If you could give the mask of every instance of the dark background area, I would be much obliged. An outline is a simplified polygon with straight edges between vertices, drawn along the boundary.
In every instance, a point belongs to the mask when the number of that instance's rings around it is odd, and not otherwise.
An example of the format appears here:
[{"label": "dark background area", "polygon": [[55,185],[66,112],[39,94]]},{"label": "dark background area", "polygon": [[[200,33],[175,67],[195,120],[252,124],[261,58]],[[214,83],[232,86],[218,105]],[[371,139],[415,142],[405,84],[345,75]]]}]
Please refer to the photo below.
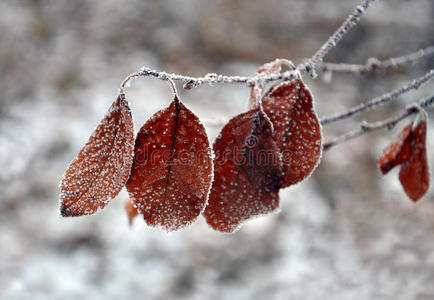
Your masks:
[{"label": "dark background area", "polygon": [[[383,178],[376,168],[376,160],[383,148],[395,138],[405,122],[390,132],[381,130],[340,145],[323,154],[322,161],[314,175],[300,184],[281,191],[281,211],[246,223],[236,234],[229,235],[213,232],[200,217],[198,222],[179,232],[168,234],[159,229],[147,227],[138,217],[130,229],[122,206],[128,194],[124,191],[97,215],[78,218],[60,218],[58,210],[58,184],[64,172],[115,98],[122,79],[142,66],[198,77],[210,72],[231,75],[252,75],[259,66],[278,57],[292,59],[296,65],[312,55],[354,9],[360,1],[283,1],[166,1],[40,1],[2,0],[0,7],[0,298],[5,299],[115,299],[135,297],[141,299],[325,299],[434,299],[434,195],[432,191],[416,204],[408,200],[399,183],[397,169]],[[368,57],[386,58],[409,53],[434,43],[434,2],[429,0],[411,1],[384,0],[374,4],[362,20],[325,59],[331,62],[364,63]],[[305,78],[315,97],[318,114],[322,116],[337,112],[399,87],[434,67],[432,55],[413,65],[382,75],[334,74],[330,82]],[[181,98],[206,124],[227,120],[246,109],[249,91],[244,85],[224,84],[184,91],[178,86]],[[152,78],[139,78],[126,90],[137,130],[153,113],[171,103],[171,93],[166,83]],[[324,128],[325,139],[356,128],[361,120],[382,120],[414,101],[433,94],[431,83],[417,91],[406,94],[392,104]],[[434,164],[432,125],[427,138],[429,161]],[[209,138],[213,140],[221,128],[207,125]]]}]

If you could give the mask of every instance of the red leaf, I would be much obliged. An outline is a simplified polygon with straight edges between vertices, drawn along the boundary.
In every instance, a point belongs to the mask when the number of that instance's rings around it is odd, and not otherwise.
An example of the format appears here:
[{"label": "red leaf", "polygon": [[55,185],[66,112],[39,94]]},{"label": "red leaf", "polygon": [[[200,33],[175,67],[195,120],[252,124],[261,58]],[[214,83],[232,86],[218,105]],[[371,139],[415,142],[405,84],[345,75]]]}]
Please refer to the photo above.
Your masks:
[{"label": "red leaf", "polygon": [[415,202],[421,198],[427,191],[429,187],[429,171],[426,150],[426,132],[427,128],[426,121],[426,115],[422,111],[419,116],[421,117],[416,127],[413,122],[406,126],[400,134],[397,140],[385,149],[379,159],[378,164],[383,174],[385,174],[395,166],[401,165],[399,176],[400,181],[408,197]]},{"label": "red leaf", "polygon": [[396,141],[383,150],[383,154],[379,157],[378,162],[379,167],[383,175],[389,172],[393,168],[398,165],[402,164],[404,161],[408,160],[411,154],[411,137],[410,132],[411,134],[412,122],[410,125],[406,126],[400,134]]},{"label": "red leaf", "polygon": [[177,230],[193,222],[205,207],[212,180],[213,167],[210,147],[205,129],[196,116],[175,97],[174,101],[165,109],[158,112],[142,126],[136,138],[134,160],[130,178],[126,185],[131,198],[138,210],[144,217],[146,223],[152,226],[160,226],[169,231]]},{"label": "red leaf", "polygon": [[131,227],[133,219],[138,215],[138,212],[136,208],[132,202],[130,198],[128,198],[125,203],[124,206],[124,208],[126,212],[128,217],[129,224]]},{"label": "red leaf", "polygon": [[421,198],[427,191],[429,187],[429,171],[426,152],[426,128],[427,130],[426,120],[421,120],[417,126],[411,130],[411,154],[410,158],[402,163],[399,175],[400,181],[408,197],[415,202]]},{"label": "red leaf", "polygon": [[272,126],[269,120],[263,112],[256,108],[232,118],[223,128],[213,147],[215,155],[214,166],[214,180],[208,205],[204,211],[204,215],[208,223],[213,229],[224,232],[234,232],[242,222],[255,216],[269,213],[278,208],[279,204],[278,192],[281,186],[282,176],[282,161],[276,143],[272,137]]},{"label": "red leaf", "polygon": [[111,106],[103,120],[90,137],[88,141],[79,153],[76,159],[71,163],[62,180],[60,186],[60,211],[62,216],[79,216],[92,214],[101,209],[113,198],[116,196],[125,184],[129,176],[132,163],[134,137],[134,133],[131,113],[127,102],[124,95],[120,95],[117,99]]},{"label": "red leaf", "polygon": [[283,82],[275,87],[271,87],[262,100],[263,109],[272,122],[274,129],[274,134],[273,136],[282,155],[284,177],[282,183],[282,188],[287,187],[301,181],[311,174],[318,164],[320,160],[322,149],[322,138],[321,129],[318,117],[313,107],[313,99],[309,90],[304,84],[301,79],[296,79],[291,81]]}]

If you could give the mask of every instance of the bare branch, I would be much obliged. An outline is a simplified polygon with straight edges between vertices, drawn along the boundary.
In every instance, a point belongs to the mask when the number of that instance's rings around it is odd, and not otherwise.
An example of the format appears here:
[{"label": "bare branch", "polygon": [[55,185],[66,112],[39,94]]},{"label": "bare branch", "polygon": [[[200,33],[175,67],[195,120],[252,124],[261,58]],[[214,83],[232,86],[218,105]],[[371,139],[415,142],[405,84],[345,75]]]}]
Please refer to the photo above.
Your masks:
[{"label": "bare branch", "polygon": [[361,122],[359,129],[352,131],[337,137],[329,140],[323,144],[323,150],[328,150],[337,144],[342,143],[360,136],[365,134],[371,131],[383,128],[387,128],[389,130],[393,129],[399,122],[416,113],[419,112],[420,108],[427,108],[432,106],[434,102],[434,94],[432,96],[423,100],[418,103],[414,103],[408,107],[395,117],[387,119],[386,120],[373,123],[368,123],[365,121]]},{"label": "bare branch", "polygon": [[193,77],[170,73],[157,71],[143,66],[139,71],[129,75],[122,83],[120,87],[120,93],[123,93],[126,85],[129,81],[137,77],[145,76],[149,76],[165,80],[180,81],[184,82],[184,89],[190,89],[204,84],[227,83],[242,83],[252,87],[256,83],[265,83],[280,80],[290,80],[295,78],[301,73],[308,72],[312,77],[316,77],[314,70],[316,63],[321,62],[324,56],[340,41],[350,28],[356,25],[360,18],[365,13],[366,9],[376,0],[364,0],[362,4],[358,6],[355,10],[344,22],[338,29],[309,60],[305,63],[301,64],[294,70],[290,70],[280,74],[260,75],[251,77],[219,75],[214,73],[210,73],[203,77]]},{"label": "bare branch", "polygon": [[319,64],[321,72],[342,72],[359,73],[382,72],[386,71],[390,69],[394,69],[406,64],[413,64],[425,57],[434,54],[434,46],[430,46],[425,48],[409,54],[384,60],[381,61],[375,58],[369,58],[365,64],[356,64],[334,63],[327,63],[327,62]]},{"label": "bare branch", "polygon": [[399,96],[412,90],[416,90],[417,89],[428,82],[434,78],[434,68],[427,73],[423,76],[414,80],[408,84],[400,88],[373,99],[369,101],[356,106],[348,110],[348,111],[331,116],[321,118],[321,124],[325,125],[341,120],[349,118],[353,116],[362,112],[367,111],[390,102],[398,98]]},{"label": "bare branch", "polygon": [[303,69],[307,72],[314,78],[316,77],[315,68],[315,64],[322,62],[324,57],[330,50],[336,46],[349,30],[356,25],[359,21],[362,15],[364,15],[366,11],[369,7],[375,0],[364,0],[362,4],[357,7],[352,14],[348,16],[344,23],[336,30],[332,36],[330,36],[326,43],[324,43],[316,53],[304,64],[300,66],[300,70]]},{"label": "bare branch", "polygon": [[184,89],[191,89],[203,84],[230,83],[238,83],[247,84],[248,86],[252,86],[256,83],[261,82],[265,83],[280,80],[291,80],[296,78],[301,73],[297,70],[292,70],[277,74],[269,75],[259,75],[250,77],[242,76],[233,76],[219,75],[214,73],[210,73],[203,77],[193,77],[153,70],[145,67],[139,71],[128,76],[121,85],[121,89],[122,91],[128,81],[137,77],[154,77],[166,81],[168,80],[185,82]]}]

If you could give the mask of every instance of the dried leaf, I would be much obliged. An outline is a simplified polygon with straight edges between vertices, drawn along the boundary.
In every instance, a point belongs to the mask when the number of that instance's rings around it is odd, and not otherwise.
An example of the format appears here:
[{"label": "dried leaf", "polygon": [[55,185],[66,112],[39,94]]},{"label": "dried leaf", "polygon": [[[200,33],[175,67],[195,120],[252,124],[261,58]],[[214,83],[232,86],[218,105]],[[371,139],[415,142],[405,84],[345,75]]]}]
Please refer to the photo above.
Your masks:
[{"label": "dried leaf", "polygon": [[136,208],[132,202],[130,198],[129,198],[125,201],[124,208],[127,214],[129,223],[129,226],[132,226],[132,222],[134,218],[138,215],[138,212]]},{"label": "dried leaf", "polygon": [[138,210],[144,217],[146,223],[152,226],[159,226],[169,231],[177,230],[195,221],[206,205],[212,180],[213,169],[211,151],[208,138],[205,129],[198,119],[176,96],[174,101],[165,109],[158,112],[144,124],[137,136],[135,144],[134,159],[130,178],[126,185],[131,198]]},{"label": "dried leaf", "polygon": [[310,91],[304,84],[300,78],[295,80],[283,82],[275,87],[271,87],[262,100],[263,109],[272,122],[274,129],[274,138],[282,155],[284,177],[282,183],[282,188],[292,185],[301,181],[311,174],[318,164],[320,160],[322,149],[322,135],[319,120],[313,106],[313,99]]},{"label": "dried leaf", "polygon": [[399,176],[400,181],[408,197],[415,202],[421,198],[427,191],[429,187],[429,170],[426,151],[426,134],[427,126],[425,112],[419,114],[420,119],[415,125],[413,122],[404,128],[395,142],[388,146],[378,160],[378,164],[383,174],[385,174],[395,166],[401,165]]},{"label": "dried leaf", "polygon": [[411,137],[410,132],[411,134],[412,122],[410,125],[406,126],[400,134],[396,141],[394,142],[386,148],[384,150],[381,156],[379,157],[378,162],[379,167],[383,175],[389,172],[393,168],[398,165],[402,164],[404,161],[408,160],[411,154]]},{"label": "dried leaf", "polygon": [[223,128],[213,147],[215,155],[214,166],[214,180],[208,205],[204,211],[204,215],[208,223],[213,229],[224,232],[234,232],[242,222],[253,217],[269,213],[277,209],[279,205],[278,192],[281,186],[282,178],[282,161],[276,143],[272,137],[273,132],[271,123],[261,109],[257,108],[232,118]]},{"label": "dried leaf", "polygon": [[411,157],[402,163],[399,175],[400,181],[408,197],[415,202],[421,198],[427,191],[429,187],[429,170],[427,161],[426,146],[426,128],[427,130],[426,120],[421,120],[418,124],[411,132]]},{"label": "dried leaf", "polygon": [[60,211],[62,216],[79,216],[92,214],[101,209],[113,198],[116,196],[125,184],[129,176],[132,163],[134,140],[134,133],[131,113],[127,101],[122,93],[111,106],[103,120],[90,137],[88,141],[70,165],[65,174],[60,185]]}]

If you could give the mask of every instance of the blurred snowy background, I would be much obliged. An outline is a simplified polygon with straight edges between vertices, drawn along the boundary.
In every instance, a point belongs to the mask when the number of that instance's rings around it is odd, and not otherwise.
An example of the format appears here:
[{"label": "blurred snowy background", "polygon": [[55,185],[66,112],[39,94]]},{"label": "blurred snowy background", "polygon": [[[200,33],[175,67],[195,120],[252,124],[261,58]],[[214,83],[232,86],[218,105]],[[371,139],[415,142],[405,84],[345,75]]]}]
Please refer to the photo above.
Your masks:
[{"label": "blurred snowy background", "polygon": [[[301,184],[281,191],[281,212],[246,223],[237,233],[230,235],[213,232],[202,219],[180,232],[169,234],[147,226],[138,218],[130,229],[122,206],[127,195],[124,191],[96,216],[62,219],[58,211],[58,181],[114,99],[122,79],[143,65],[166,71],[200,76],[210,72],[249,76],[260,65],[277,57],[290,59],[297,63],[313,54],[354,8],[360,0],[188,1],[133,1],[1,0],[0,8],[0,299],[11,299],[212,299],[434,299],[434,189],[416,205],[407,199],[399,184],[396,170],[382,178],[376,168],[376,159],[386,145],[395,138],[404,124],[391,132],[380,131],[338,146],[323,154],[322,162],[313,176]],[[385,58],[404,54],[434,44],[434,1],[385,0],[374,4],[362,21],[325,59],[334,62],[363,63],[369,57]],[[306,79],[316,97],[317,110],[321,116],[336,112],[396,88],[434,67],[434,59],[430,57],[384,76],[362,76],[334,74],[331,82]],[[180,91],[181,98],[203,120],[226,120],[245,109],[249,89],[239,85],[203,86],[191,91]],[[143,78],[135,81],[126,93],[132,108],[136,131],[154,112],[170,103],[170,90],[165,82]],[[380,120],[403,108],[406,104],[433,93],[433,83],[417,91],[409,93],[393,104],[323,129],[328,138],[355,128],[360,120]],[[432,125],[428,140],[431,171],[434,166],[434,129]],[[209,136],[213,140],[220,128],[208,127]]]}]

